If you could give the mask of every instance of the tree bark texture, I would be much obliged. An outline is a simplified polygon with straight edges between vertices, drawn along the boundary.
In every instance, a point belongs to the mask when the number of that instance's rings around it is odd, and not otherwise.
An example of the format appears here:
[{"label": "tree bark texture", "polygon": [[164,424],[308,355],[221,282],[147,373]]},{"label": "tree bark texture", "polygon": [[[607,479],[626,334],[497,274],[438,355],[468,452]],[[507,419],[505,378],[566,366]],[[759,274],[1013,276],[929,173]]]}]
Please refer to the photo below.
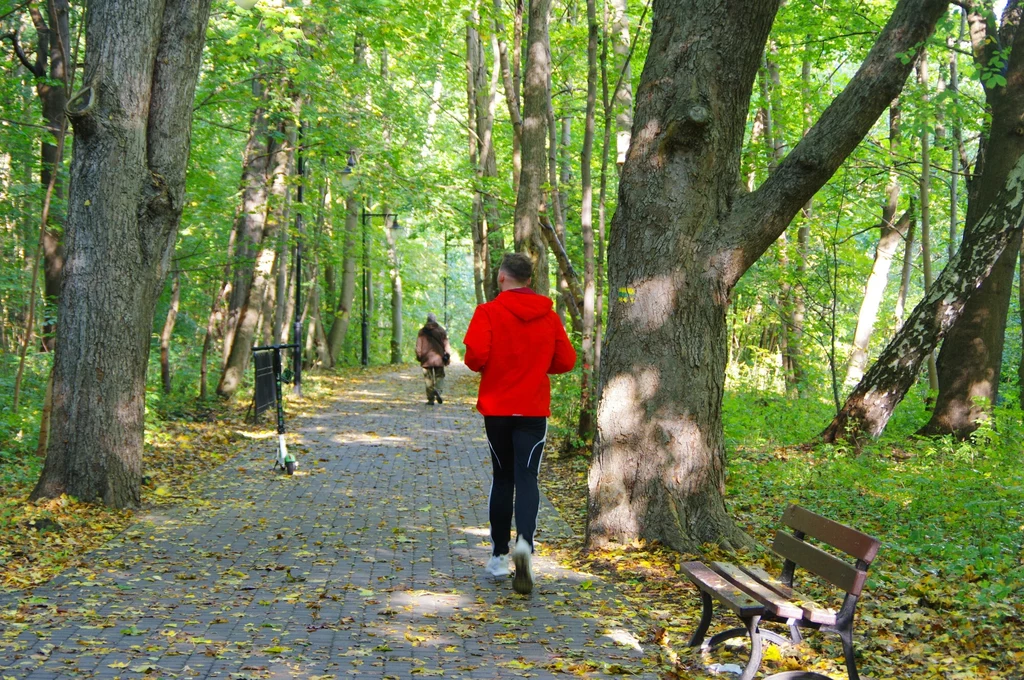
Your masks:
[{"label": "tree bark texture", "polygon": [[548,285],[544,239],[540,219],[543,186],[547,180],[546,148],[549,92],[548,87],[551,65],[547,46],[550,0],[530,0],[527,45],[528,56],[525,71],[522,141],[522,166],[515,210],[514,227],[515,251],[528,254],[534,263],[533,288],[546,295]]},{"label": "tree bark texture", "polygon": [[739,192],[741,150],[750,98],[766,40],[781,0],[733,2],[655,0],[650,49],[638,89],[632,141],[623,170],[609,248],[609,284],[613,291],[598,410],[598,432],[589,480],[588,546],[643,537],[683,550],[697,550],[704,541],[739,546],[750,542],[729,517],[724,504],[725,452],[721,419],[727,348],[726,312],[731,289],[750,266],[771,246],[806,202],[828,180],[902,88],[913,65],[903,63],[902,55],[929,35],[948,3],[937,0],[901,0],[857,74],[776,170],[754,193]]},{"label": "tree bark texture", "polygon": [[[1017,261],[1018,233],[1013,237],[989,275],[971,295],[960,318],[945,337],[937,361],[939,391],[930,419],[919,431],[923,434],[953,434],[962,437],[974,431],[998,399],[1006,324]],[[970,185],[964,237],[988,210],[1011,169],[1024,154],[1024,131],[1020,124],[1020,113],[1024,108],[1024,31],[1015,30],[1021,12],[1010,2],[1000,37],[1001,42],[1012,40],[1012,48],[1006,75],[1006,86],[986,90],[986,96],[992,115],[985,145],[984,162],[975,172]],[[980,64],[986,63],[991,45],[982,42],[975,60]]]},{"label": "tree bark texture", "polygon": [[969,297],[987,277],[1005,249],[1019,238],[1021,221],[1024,217],[1024,157],[1008,174],[1007,182],[988,210],[971,230],[966,231],[959,250],[940,275],[935,283],[848,398],[842,409],[821,436],[827,443],[847,438],[855,442],[864,436],[875,437],[880,435],[896,407],[916,380],[921,364],[959,318]]},{"label": "tree bark texture", "polygon": [[49,451],[32,499],[69,494],[85,501],[120,507],[137,505],[140,497],[145,403],[145,378],[156,301],[167,275],[183,204],[192,108],[211,0],[93,0],[86,9],[86,60],[82,88],[67,105],[75,133],[67,217],[65,278],[60,303],[53,374],[53,413]]}]

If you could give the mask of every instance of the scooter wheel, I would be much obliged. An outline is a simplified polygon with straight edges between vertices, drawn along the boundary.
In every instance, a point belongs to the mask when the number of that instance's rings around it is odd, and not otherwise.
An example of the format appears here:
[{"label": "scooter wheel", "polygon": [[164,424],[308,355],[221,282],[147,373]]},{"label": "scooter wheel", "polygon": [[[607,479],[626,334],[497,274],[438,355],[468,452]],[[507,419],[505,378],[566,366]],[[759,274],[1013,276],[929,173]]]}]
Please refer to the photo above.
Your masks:
[{"label": "scooter wheel", "polygon": [[286,473],[289,475],[293,475],[295,471],[296,467],[296,461],[286,461],[285,466]]}]

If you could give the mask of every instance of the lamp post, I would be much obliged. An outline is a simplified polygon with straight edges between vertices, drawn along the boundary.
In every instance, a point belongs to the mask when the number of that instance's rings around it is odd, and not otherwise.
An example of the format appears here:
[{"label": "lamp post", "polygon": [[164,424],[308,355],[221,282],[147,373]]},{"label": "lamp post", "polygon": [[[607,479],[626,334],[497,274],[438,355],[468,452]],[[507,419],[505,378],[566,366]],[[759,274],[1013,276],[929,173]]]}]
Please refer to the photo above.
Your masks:
[{"label": "lamp post", "polygon": [[369,366],[369,320],[367,307],[369,290],[368,286],[369,264],[369,245],[367,227],[374,217],[388,218],[393,217],[391,228],[400,229],[396,213],[371,213],[366,211],[364,206],[361,214],[363,251],[361,334],[362,345],[361,350],[361,366]]}]

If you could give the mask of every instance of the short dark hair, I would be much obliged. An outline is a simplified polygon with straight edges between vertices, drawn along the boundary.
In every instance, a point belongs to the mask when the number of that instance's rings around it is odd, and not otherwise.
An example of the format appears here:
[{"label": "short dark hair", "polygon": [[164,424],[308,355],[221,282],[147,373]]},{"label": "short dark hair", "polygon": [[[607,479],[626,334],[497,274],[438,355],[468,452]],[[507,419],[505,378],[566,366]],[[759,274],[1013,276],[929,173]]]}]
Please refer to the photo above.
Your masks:
[{"label": "short dark hair", "polygon": [[506,253],[503,258],[500,267],[500,271],[504,271],[506,275],[518,282],[526,284],[531,280],[533,272],[533,263],[530,257],[524,253]]}]

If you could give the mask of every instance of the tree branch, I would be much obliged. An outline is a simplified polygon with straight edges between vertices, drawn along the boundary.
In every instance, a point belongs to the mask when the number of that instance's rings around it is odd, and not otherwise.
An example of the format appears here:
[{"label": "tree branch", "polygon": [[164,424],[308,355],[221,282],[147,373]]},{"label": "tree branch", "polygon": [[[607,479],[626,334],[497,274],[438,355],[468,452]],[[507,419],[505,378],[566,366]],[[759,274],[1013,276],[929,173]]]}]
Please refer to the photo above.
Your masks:
[{"label": "tree branch", "polygon": [[855,76],[777,169],[756,191],[737,200],[720,233],[713,266],[724,274],[726,283],[730,288],[785,230],[798,211],[827,182],[866,135],[881,114],[901,91],[916,60],[913,56],[931,33],[948,6],[948,0],[899,0],[888,22]]},{"label": "tree branch", "polygon": [[11,32],[0,36],[0,40],[6,39],[10,39],[13,45],[15,53],[18,58],[28,71],[32,73],[36,77],[44,77],[45,71],[41,73],[37,71],[36,65],[29,61],[20,43],[16,32]]}]

